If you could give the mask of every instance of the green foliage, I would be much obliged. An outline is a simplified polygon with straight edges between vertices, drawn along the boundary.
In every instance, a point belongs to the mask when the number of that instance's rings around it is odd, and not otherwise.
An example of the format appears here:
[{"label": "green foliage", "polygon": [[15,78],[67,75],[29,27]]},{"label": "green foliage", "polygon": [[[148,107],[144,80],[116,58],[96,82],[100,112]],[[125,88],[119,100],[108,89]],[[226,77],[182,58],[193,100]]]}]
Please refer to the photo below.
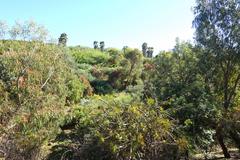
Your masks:
[{"label": "green foliage", "polygon": [[100,52],[99,50],[95,50],[86,48],[76,47],[70,47],[70,54],[72,54],[78,64],[78,69],[79,67],[81,73],[85,75],[89,80],[94,89],[95,93],[100,94],[104,94],[122,91],[125,90],[129,92],[137,93],[139,97],[142,91],[143,85],[141,78],[143,67],[143,56],[139,50],[127,48],[124,53],[116,49],[112,48],[107,49],[106,52]]},{"label": "green foliage", "polygon": [[[193,23],[196,30],[196,37],[197,45],[193,45],[188,42],[181,42],[177,38],[175,47],[170,51],[161,51],[156,57],[152,58],[153,48],[147,46],[147,42],[142,44],[142,52],[137,49],[132,49],[126,46],[121,50],[113,48],[105,49],[105,43],[94,41],[94,49],[79,46],[73,47],[66,47],[67,37],[65,33],[61,34],[58,46],[53,44],[45,44],[47,33],[45,28],[31,21],[17,22],[9,30],[5,23],[0,22],[0,39],[6,35],[18,40],[0,40],[0,160],[2,151],[6,159],[45,159],[40,155],[48,148],[49,155],[44,158],[53,159],[159,159],[172,157],[176,159],[178,150],[183,154],[193,151],[203,151],[207,153],[212,146],[216,144],[215,137],[219,141],[226,157],[230,156],[224,143],[224,137],[227,136],[229,145],[235,144],[239,149],[240,139],[240,78],[239,35],[240,31],[239,22],[240,18],[238,1],[212,0],[197,0],[196,6],[194,10],[195,18]],[[175,151],[167,155],[167,151]]]},{"label": "green foliage", "polygon": [[[34,46],[34,42],[29,42],[18,40],[1,40],[0,43],[0,55],[1,55],[5,52],[9,52],[7,53],[14,52],[23,52],[28,51],[26,52],[31,52],[35,51],[36,48],[32,46]],[[38,42],[39,45],[44,45],[43,44],[43,43],[41,44],[41,42]]]},{"label": "green foliage", "polygon": [[229,127],[228,121],[231,121],[228,116],[233,107],[235,107],[237,98],[236,96],[240,86],[240,75],[239,68],[240,70],[239,38],[239,34],[240,30],[239,25],[240,16],[239,11],[239,1],[211,0],[213,1],[198,0],[194,12],[195,14],[195,18],[193,22],[194,26],[196,29],[196,38],[198,45],[202,48],[200,56],[199,68],[208,88],[211,92],[215,94],[215,100],[221,107],[220,111],[222,116],[220,121],[218,123],[214,128],[216,131],[216,136],[223,151],[225,158],[229,158],[231,157],[224,142],[224,135],[229,133],[235,142],[240,143],[240,138],[233,127],[231,130]]},{"label": "green foliage", "polygon": [[114,48],[110,48],[105,51],[110,55],[110,57],[108,63],[109,66],[112,67],[116,67],[120,65],[120,63],[124,57],[123,58],[123,53],[119,50]]},{"label": "green foliage", "polygon": [[91,84],[94,88],[94,92],[97,94],[108,94],[113,92],[113,88],[112,87],[107,81],[99,80],[95,80],[91,82]]},{"label": "green foliage", "polygon": [[208,84],[212,86],[210,89],[214,90],[218,97],[219,101],[223,104],[223,108],[227,110],[232,107],[235,99],[235,93],[238,88],[240,84],[240,73],[238,72],[240,67],[239,42],[239,38],[238,34],[236,34],[240,32],[238,21],[240,20],[239,9],[239,2],[235,1],[214,0],[209,2],[198,0],[195,9],[195,14],[194,25],[196,29],[196,39],[199,45],[204,46],[205,50],[202,50],[200,65],[200,69],[206,80]]},{"label": "green foliage", "polygon": [[117,68],[114,72],[113,71],[109,77],[109,81],[116,89],[123,90],[127,89],[128,86],[134,86],[140,84],[141,84],[141,76],[143,68],[143,58],[142,54],[139,50],[135,49],[136,50],[131,49],[127,49],[123,55],[123,57],[121,61],[120,60],[119,68]]},{"label": "green foliage", "polygon": [[70,48],[71,56],[72,54],[74,58],[75,58],[77,63],[82,64],[84,63],[93,65],[98,64],[103,64],[107,62],[109,58],[109,55],[105,53],[98,50],[91,49],[85,48]]},{"label": "green foliage", "polygon": [[73,101],[74,102],[80,102],[80,101],[83,96],[83,92],[85,88],[84,84],[78,79],[76,78],[73,79],[68,82],[68,87],[70,91],[69,92],[69,97],[68,95],[69,100]]},{"label": "green foliage", "polygon": [[[63,50],[56,46],[52,46],[40,43],[24,43],[15,41],[14,43],[6,42],[11,51],[4,51],[0,58],[0,88],[1,92],[0,105],[0,149],[11,159],[33,159],[37,159],[39,151],[42,145],[50,139],[55,137],[59,130],[59,125],[63,123],[65,112],[67,111],[66,102],[78,102],[83,95],[84,89],[83,84],[67,60]],[[18,51],[13,48],[17,43],[22,48]],[[5,41],[0,43],[4,45]]]},{"label": "green foliage", "polygon": [[198,61],[197,52],[191,44],[185,42],[181,43],[177,41],[176,45],[172,52],[162,52],[152,61],[146,61],[144,67],[145,65],[145,79],[152,84],[146,84],[151,87],[145,89],[145,92],[149,98],[149,96],[155,98],[160,104],[163,108],[168,110],[171,116],[175,118],[178,121],[176,133],[179,136],[185,135],[190,143],[189,147],[193,149],[204,147],[207,145],[202,145],[204,142],[209,140],[213,134],[209,135],[204,133],[212,131],[212,127],[216,122],[218,118],[219,113],[217,109],[218,104],[216,103],[214,98],[210,92],[205,87],[204,79],[199,72],[198,67]]},{"label": "green foliage", "polygon": [[[89,144],[90,150],[86,150],[85,154],[93,159],[101,159],[98,154],[102,152],[106,153],[105,157],[112,159],[139,159],[141,158],[146,159],[151,158],[154,148],[155,150],[160,143],[174,142],[171,136],[172,128],[172,123],[166,116],[165,111],[158,107],[154,107],[154,102],[150,99],[148,106],[134,101],[132,97],[126,94],[121,93],[116,95],[95,96],[88,100],[83,100],[80,106],[76,107],[75,114],[75,118],[79,121],[78,128],[79,135],[85,136],[88,135],[88,142],[89,138],[92,143]],[[101,152],[99,152],[99,146],[101,146]]]}]

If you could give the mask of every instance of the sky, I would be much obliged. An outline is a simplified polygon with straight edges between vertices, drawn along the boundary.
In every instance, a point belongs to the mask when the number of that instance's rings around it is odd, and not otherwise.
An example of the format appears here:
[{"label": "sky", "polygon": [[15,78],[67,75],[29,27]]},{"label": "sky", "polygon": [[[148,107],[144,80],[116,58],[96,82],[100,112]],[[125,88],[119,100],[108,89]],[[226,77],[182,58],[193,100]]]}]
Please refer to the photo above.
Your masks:
[{"label": "sky", "polygon": [[93,41],[105,41],[106,47],[122,48],[124,46],[128,46],[134,48],[141,48],[142,42],[147,42],[149,47],[150,46],[154,47],[156,53],[160,50],[168,50],[174,48],[176,36],[185,41],[189,40],[192,41],[194,32],[192,27],[193,13],[192,9],[195,3],[195,0],[2,0],[0,6],[0,19],[11,25],[17,20],[23,21],[28,20],[33,20],[39,24],[43,25],[48,29],[51,36],[56,39],[64,32],[68,34],[68,45],[78,45],[92,47],[93,45]]}]

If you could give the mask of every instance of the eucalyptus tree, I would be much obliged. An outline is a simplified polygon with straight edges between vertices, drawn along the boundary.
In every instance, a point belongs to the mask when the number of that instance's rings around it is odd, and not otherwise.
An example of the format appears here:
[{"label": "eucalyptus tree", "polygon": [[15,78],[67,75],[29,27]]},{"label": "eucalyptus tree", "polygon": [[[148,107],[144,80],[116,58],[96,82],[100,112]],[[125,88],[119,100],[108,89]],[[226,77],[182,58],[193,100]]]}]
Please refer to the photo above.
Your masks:
[{"label": "eucalyptus tree", "polygon": [[0,38],[4,38],[7,32],[8,27],[6,23],[4,21],[0,21]]},{"label": "eucalyptus tree", "polygon": [[12,26],[8,32],[10,36],[12,39],[16,39],[32,41],[45,41],[47,39],[48,35],[48,30],[43,26],[38,24],[32,20],[27,20],[29,21],[23,21],[25,22],[20,21],[16,21],[14,25]]},{"label": "eucalyptus tree", "polygon": [[216,135],[225,157],[229,159],[230,155],[224,142],[224,136],[223,132],[226,128],[226,123],[224,119],[227,117],[227,114],[232,107],[234,107],[234,103],[236,96],[236,92],[240,86],[240,71],[239,73],[240,65],[240,26],[239,28],[240,20],[240,0],[196,0],[197,4],[194,11],[195,17],[193,24],[196,29],[196,36],[195,38],[199,45],[203,48],[204,52],[201,57],[200,64],[200,68],[210,89],[212,89],[217,96],[217,98],[221,104],[222,118],[216,128]]},{"label": "eucalyptus tree", "polygon": [[9,36],[10,34],[11,39],[15,40],[16,38],[17,40],[18,36],[19,38],[22,33],[22,31],[21,27],[22,29],[21,25],[22,26],[20,22],[16,21],[15,22],[15,23],[11,28],[9,31]]}]

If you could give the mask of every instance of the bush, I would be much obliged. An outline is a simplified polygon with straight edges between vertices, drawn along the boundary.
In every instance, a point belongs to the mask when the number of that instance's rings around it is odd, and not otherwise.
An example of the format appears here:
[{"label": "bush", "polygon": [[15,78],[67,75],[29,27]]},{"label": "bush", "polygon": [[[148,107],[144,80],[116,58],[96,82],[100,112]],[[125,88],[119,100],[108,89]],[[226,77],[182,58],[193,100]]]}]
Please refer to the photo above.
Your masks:
[{"label": "bush", "polygon": [[76,62],[80,64],[84,63],[93,65],[98,64],[103,64],[107,62],[109,58],[109,55],[107,53],[101,52],[102,51],[86,48],[80,48],[74,47],[76,48],[70,48],[70,54],[75,58]]},{"label": "bush", "polygon": [[162,155],[154,155],[154,151],[165,148],[160,147],[164,144],[174,142],[171,136],[172,128],[173,128],[171,120],[168,119],[164,110],[160,107],[155,107],[154,100],[149,100],[149,104],[145,105],[141,103],[135,102],[131,96],[123,93],[122,94],[99,96],[95,96],[88,100],[84,100],[80,106],[76,107],[75,114],[75,118],[79,121],[78,130],[78,135],[85,140],[84,144],[88,144],[88,147],[83,151],[85,158],[98,159],[150,159],[156,156],[160,157]]},{"label": "bush", "polygon": [[142,54],[139,50],[135,49],[131,49],[129,48],[123,53],[119,50],[112,48],[107,49],[106,52],[100,52],[99,50],[95,50],[87,48],[77,47],[70,47],[70,53],[74,56],[75,60],[78,64],[79,71],[88,78],[96,94],[109,94],[115,92],[127,91],[127,92],[136,94],[136,96],[140,97],[143,91],[143,83],[141,79],[141,76],[143,68],[143,58]]},{"label": "bush", "polygon": [[[1,42],[4,48],[6,43],[8,50],[2,49],[4,51],[0,57],[0,89],[1,93],[0,104],[0,148],[5,154],[5,159],[37,159],[39,151],[42,145],[52,138],[54,138],[59,129],[59,125],[63,122],[65,113],[68,109],[66,101],[77,102],[83,96],[84,90],[83,84],[79,77],[71,66],[72,64],[68,62],[64,53],[64,49],[53,45],[52,46],[36,42],[27,43],[14,41],[15,42]],[[21,46],[21,49],[17,49],[16,46]]]}]

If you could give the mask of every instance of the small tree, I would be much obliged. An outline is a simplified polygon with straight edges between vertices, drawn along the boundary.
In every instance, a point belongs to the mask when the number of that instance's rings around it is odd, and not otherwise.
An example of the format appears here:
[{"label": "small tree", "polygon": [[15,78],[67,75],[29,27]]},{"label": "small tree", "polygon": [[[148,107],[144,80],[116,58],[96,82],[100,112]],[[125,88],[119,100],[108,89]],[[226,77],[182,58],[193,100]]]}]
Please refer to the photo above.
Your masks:
[{"label": "small tree", "polygon": [[148,46],[146,42],[145,41],[142,45],[142,51],[145,58],[147,56],[147,52]]},{"label": "small tree", "polygon": [[64,46],[66,46],[67,42],[67,38],[68,40],[67,35],[66,33],[62,33],[60,36],[58,44]]},{"label": "small tree", "polygon": [[21,26],[23,26],[19,23],[21,22],[16,21],[14,27],[13,25],[9,31],[9,34],[11,38],[15,40],[17,38],[21,35],[22,31],[21,27],[22,28]]},{"label": "small tree", "polygon": [[99,48],[98,45],[98,41],[94,41],[93,43],[94,47],[94,49],[98,49]]},{"label": "small tree", "polygon": [[123,89],[126,89],[129,85],[133,86],[138,84],[142,82],[141,81],[140,77],[142,72],[143,66],[143,57],[140,50],[135,49],[133,50],[129,49],[124,55],[125,60],[123,61],[121,65],[122,65],[124,69],[123,69],[125,77],[122,84],[124,84],[123,87]]},{"label": "small tree", "polygon": [[42,41],[46,40],[47,36],[48,36],[48,32],[46,28],[44,26],[40,25],[35,22],[31,20],[22,22],[16,21],[15,23],[9,31],[10,37],[13,39],[17,39],[17,38],[30,41],[34,40],[37,41]]},{"label": "small tree", "polygon": [[148,47],[146,57],[152,58],[154,50],[154,48],[152,47]]},{"label": "small tree", "polygon": [[106,42],[102,41],[100,43],[100,48],[102,52],[104,51],[105,43]]},{"label": "small tree", "polygon": [[7,25],[4,21],[0,21],[0,38],[3,39],[4,38],[6,33],[7,33],[8,26]]},{"label": "small tree", "polygon": [[127,50],[128,46],[124,46],[123,48],[123,52],[126,53],[126,48]]}]

